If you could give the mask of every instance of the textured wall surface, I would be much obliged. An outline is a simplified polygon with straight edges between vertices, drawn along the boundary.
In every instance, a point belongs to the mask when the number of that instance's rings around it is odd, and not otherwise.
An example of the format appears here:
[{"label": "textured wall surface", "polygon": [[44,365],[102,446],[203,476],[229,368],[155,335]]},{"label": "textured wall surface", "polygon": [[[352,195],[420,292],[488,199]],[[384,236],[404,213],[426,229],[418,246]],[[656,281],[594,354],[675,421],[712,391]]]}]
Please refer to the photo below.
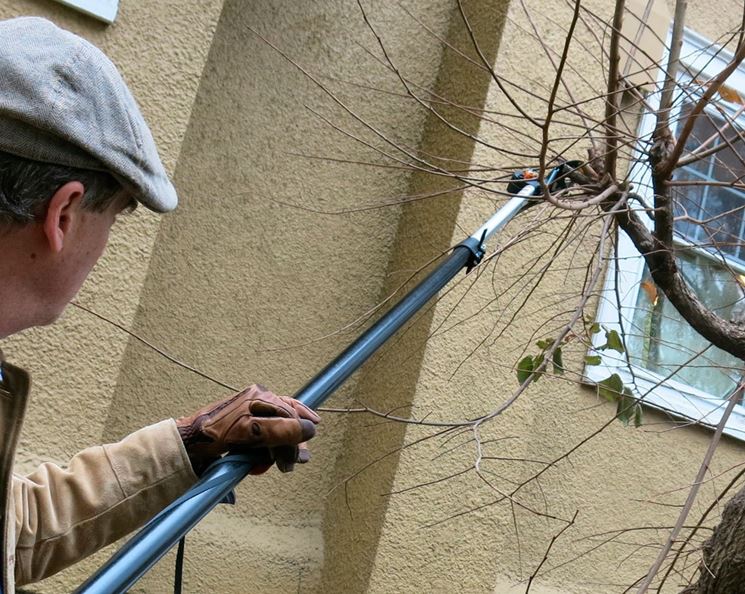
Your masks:
[{"label": "textured wall surface", "polygon": [[[108,251],[78,301],[125,325],[174,356],[231,386],[259,382],[290,395],[357,334],[382,303],[489,216],[499,201],[438,172],[439,168],[512,166],[492,148],[524,149],[525,122],[515,121],[513,132],[483,122],[505,110],[506,100],[475,51],[454,0],[363,3],[387,51],[386,58],[354,1],[121,1],[118,21],[110,28],[50,1],[4,0],[0,17],[40,13],[101,45],[122,70],[142,106],[183,200],[178,212],[161,218],[140,211],[118,224]],[[485,481],[472,470],[478,454],[472,433],[390,423],[370,416],[325,413],[309,466],[285,477],[274,471],[246,481],[238,488],[238,506],[218,508],[191,533],[187,544],[185,592],[361,592],[521,592],[553,536],[577,510],[577,523],[552,551],[551,570],[530,589],[539,594],[619,592],[646,569],[655,550],[614,545],[593,550],[592,535],[627,526],[667,526],[677,509],[638,502],[690,484],[711,433],[694,427],[672,431],[669,419],[648,410],[644,428],[633,430],[614,423],[521,493],[518,506],[500,498],[549,460],[566,452],[612,418],[614,407],[597,401],[593,389],[547,378],[525,392],[508,412],[480,429]],[[436,422],[471,418],[493,411],[517,386],[514,368],[526,345],[553,332],[552,319],[573,304],[592,255],[589,238],[578,237],[573,250],[560,255],[536,292],[530,294],[520,276],[550,249],[561,228],[557,223],[448,290],[332,399],[330,407],[364,406]],[[63,461],[86,445],[116,438],[147,423],[186,412],[227,392],[85,313],[72,308],[56,326],[29,332],[2,343],[6,356],[29,367],[35,378],[34,397],[18,459],[21,471],[47,459]],[[470,0],[462,3],[472,20],[483,59],[540,95],[552,84],[553,70],[529,35],[521,2]],[[547,43],[560,48],[570,14],[539,1],[528,3]],[[32,589],[41,593],[68,592],[111,553],[109,549]],[[602,73],[582,48],[593,39],[583,30],[573,50],[582,72],[568,72],[569,84],[603,86]],[[726,28],[730,10],[711,15],[705,2],[690,2],[692,27],[712,39]],[[172,591],[171,554],[131,591],[153,593]],[[740,462],[743,446],[726,439],[712,467],[712,476]],[[705,487],[694,515],[715,495],[716,480]],[[597,13],[608,12],[610,2],[582,3]],[[525,223],[514,222],[499,241],[516,236]],[[579,371],[583,352],[575,351],[565,362]],[[523,106],[539,110],[540,100],[526,92]],[[651,531],[645,542],[659,542],[664,533]],[[520,313],[516,308],[528,294],[532,305]]]},{"label": "textured wall surface", "polygon": [[[352,338],[383,292],[402,209],[395,202],[407,193],[410,171],[380,168],[380,156],[349,136],[361,136],[382,150],[390,150],[386,137],[409,147],[418,147],[426,114],[413,102],[395,96],[400,90],[380,61],[375,38],[367,29],[356,2],[332,1],[315,4],[281,1],[252,4],[238,1],[225,3],[175,174],[184,199],[182,208],[162,223],[135,322],[136,330],[180,358],[234,386],[258,381],[283,394],[295,391]],[[286,477],[273,472],[240,485],[237,507],[216,510],[208,523],[196,529],[187,568],[186,585],[195,591],[243,592],[247,582],[257,592],[311,591],[318,586],[324,561],[326,495],[336,486],[334,468],[345,433],[345,417],[327,414],[313,446],[314,463]],[[155,418],[180,414],[225,393],[224,389],[171,364],[133,341],[129,346],[105,430],[111,438]],[[392,57],[418,85],[431,86],[438,73],[441,51],[435,38],[420,40],[410,32],[421,29],[400,7],[386,3],[370,7],[370,20],[379,28]],[[448,2],[406,4],[438,35],[446,34],[453,4]],[[171,566],[166,562],[142,582],[145,591],[156,591],[170,580]],[[353,380],[335,398],[335,403],[350,403],[355,385]],[[355,113],[348,114],[319,84]],[[269,43],[284,51],[297,67],[281,56]],[[298,69],[306,68],[316,83]]]},{"label": "textured wall surface", "polygon": [[[336,468],[337,486],[327,499],[325,528],[327,557],[324,565],[322,588],[323,592],[418,591],[442,587],[431,580],[431,573],[418,571],[419,563],[429,564],[415,548],[409,548],[413,533],[402,533],[407,544],[393,551],[380,553],[380,539],[386,537],[387,510],[393,499],[387,495],[410,469],[402,470],[399,461],[400,449],[411,439],[405,425],[398,423],[382,423],[365,415],[350,420],[342,451]],[[389,275],[384,294],[411,287],[411,274],[424,269],[436,257],[449,251],[463,193],[463,181],[438,175],[438,168],[452,169],[454,164],[470,162],[474,152],[474,136],[478,131],[480,109],[484,103],[491,78],[488,71],[480,67],[480,59],[469,40],[469,35],[456,8],[451,11],[446,35],[439,36],[444,49],[433,94],[438,100],[433,111],[428,112],[418,153],[423,161],[409,180],[408,195],[427,198],[406,205],[401,217],[389,266]],[[390,411],[402,417],[420,417],[425,411],[414,401],[428,368],[426,355],[431,332],[437,328],[431,307],[425,307],[410,325],[382,349],[364,370],[354,395],[356,402],[379,411]],[[503,1],[462,2],[466,13],[473,21],[474,34],[481,40],[480,50],[486,62],[495,60],[507,6]],[[431,570],[441,575],[445,584],[458,584],[465,576],[439,564],[431,566]],[[405,517],[416,527],[424,510],[406,504]],[[402,563],[408,563],[420,577],[398,572]],[[384,587],[377,583],[380,574],[388,576]],[[429,473],[434,469],[429,463],[421,460]],[[426,38],[426,31],[416,36]]]}]

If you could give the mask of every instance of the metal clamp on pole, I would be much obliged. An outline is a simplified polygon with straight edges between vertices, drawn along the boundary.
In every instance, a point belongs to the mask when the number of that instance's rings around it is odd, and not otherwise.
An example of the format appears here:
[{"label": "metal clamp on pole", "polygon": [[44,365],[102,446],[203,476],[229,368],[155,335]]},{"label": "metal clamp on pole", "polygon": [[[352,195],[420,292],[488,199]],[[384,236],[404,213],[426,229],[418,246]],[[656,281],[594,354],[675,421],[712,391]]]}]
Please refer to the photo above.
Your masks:
[{"label": "metal clamp on pole", "polygon": [[466,248],[471,254],[466,266],[466,274],[470,273],[472,269],[478,265],[482,260],[486,252],[484,244],[486,239],[486,232],[483,232],[481,238],[469,237],[457,245],[456,248]]},{"label": "metal clamp on pole", "polygon": [[470,252],[470,257],[466,264],[466,272],[468,273],[481,262],[485,254],[485,242],[496,232],[500,230],[515,216],[523,210],[538,202],[531,199],[540,188],[537,173],[531,169],[514,172],[507,187],[507,191],[515,196],[483,225],[470,236],[457,245],[455,249],[464,248]]}]

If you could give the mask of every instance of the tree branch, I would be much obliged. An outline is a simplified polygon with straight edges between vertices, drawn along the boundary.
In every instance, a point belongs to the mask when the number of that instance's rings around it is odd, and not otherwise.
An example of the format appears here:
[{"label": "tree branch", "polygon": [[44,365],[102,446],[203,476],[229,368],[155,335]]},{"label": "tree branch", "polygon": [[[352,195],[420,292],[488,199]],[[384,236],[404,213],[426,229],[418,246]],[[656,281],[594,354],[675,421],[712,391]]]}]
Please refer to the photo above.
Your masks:
[{"label": "tree branch", "polygon": [[687,5],[687,0],[676,0],[672,34],[670,46],[668,60],[665,72],[665,79],[658,109],[655,135],[668,128],[669,128],[669,117],[673,101],[673,93],[675,88],[684,31],[685,20],[685,16]]},{"label": "tree branch", "polygon": [[[745,361],[745,326],[727,320],[717,315],[704,305],[698,297],[690,288],[677,267],[673,253],[667,246],[663,245],[653,236],[633,210],[626,208],[615,213],[615,218],[622,230],[626,232],[647,263],[654,281],[685,320],[700,334],[715,346]],[[655,219],[660,215],[655,210]]]},{"label": "tree branch", "polygon": [[605,173],[615,178],[617,155],[618,132],[616,128],[616,119],[619,112],[619,104],[620,98],[617,92],[619,79],[620,43],[621,30],[625,5],[625,0],[617,0],[613,20],[610,47],[608,82],[605,111],[606,146],[605,165]]}]

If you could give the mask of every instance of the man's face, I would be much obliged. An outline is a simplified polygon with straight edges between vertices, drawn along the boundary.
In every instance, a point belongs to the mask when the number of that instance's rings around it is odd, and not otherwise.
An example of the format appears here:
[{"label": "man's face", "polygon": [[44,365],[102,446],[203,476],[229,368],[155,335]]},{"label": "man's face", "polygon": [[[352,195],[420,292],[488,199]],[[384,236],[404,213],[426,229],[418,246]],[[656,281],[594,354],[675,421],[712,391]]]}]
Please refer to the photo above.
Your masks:
[{"label": "man's face", "polygon": [[7,229],[0,229],[0,335],[0,339],[30,327],[49,324],[55,321],[73,299],[106,247],[110,230],[118,214],[133,202],[126,196],[116,199],[102,212],[94,212],[82,207],[85,190],[80,182],[68,182],[55,192],[48,203],[45,215],[35,222]]},{"label": "man's face", "polygon": [[71,223],[65,233],[62,247],[58,253],[53,253],[44,263],[44,274],[39,279],[45,319],[39,324],[47,324],[56,320],[78,292],[94,266],[102,255],[107,244],[111,228],[117,216],[130,202],[129,198],[123,197],[113,202],[105,211],[97,212],[84,209],[80,200],[70,205],[65,215]]}]

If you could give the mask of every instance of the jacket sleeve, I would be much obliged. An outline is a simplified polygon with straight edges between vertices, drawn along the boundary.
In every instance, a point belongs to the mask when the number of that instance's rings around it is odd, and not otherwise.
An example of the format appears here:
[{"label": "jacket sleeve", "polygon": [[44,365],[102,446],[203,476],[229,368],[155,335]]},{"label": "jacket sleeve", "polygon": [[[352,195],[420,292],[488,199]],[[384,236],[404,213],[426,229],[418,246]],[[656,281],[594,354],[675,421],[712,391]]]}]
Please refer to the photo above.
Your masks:
[{"label": "jacket sleeve", "polygon": [[12,488],[16,529],[16,555],[15,578],[18,585],[38,581],[78,561],[136,529],[176,498],[197,481],[173,420],[167,420],[139,430],[117,443],[85,449],[74,457],[65,469],[48,462],[26,477],[14,477]]}]

